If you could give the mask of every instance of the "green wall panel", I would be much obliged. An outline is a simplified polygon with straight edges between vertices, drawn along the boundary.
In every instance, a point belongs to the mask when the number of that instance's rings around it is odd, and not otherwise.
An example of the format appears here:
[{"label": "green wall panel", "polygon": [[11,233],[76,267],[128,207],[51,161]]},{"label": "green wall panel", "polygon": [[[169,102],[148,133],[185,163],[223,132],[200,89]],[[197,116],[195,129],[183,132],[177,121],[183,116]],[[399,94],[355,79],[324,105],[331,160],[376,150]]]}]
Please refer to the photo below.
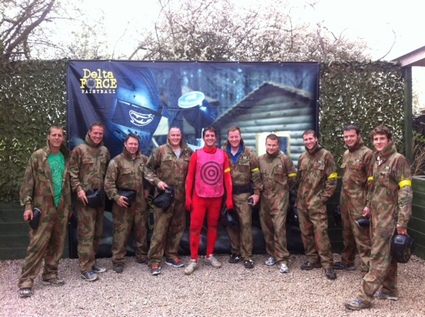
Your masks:
[{"label": "green wall panel", "polygon": [[412,217],[409,223],[408,228],[408,233],[415,241],[416,246],[415,247],[414,253],[421,258],[425,259],[425,176],[415,176],[412,181],[413,193],[413,200]]}]

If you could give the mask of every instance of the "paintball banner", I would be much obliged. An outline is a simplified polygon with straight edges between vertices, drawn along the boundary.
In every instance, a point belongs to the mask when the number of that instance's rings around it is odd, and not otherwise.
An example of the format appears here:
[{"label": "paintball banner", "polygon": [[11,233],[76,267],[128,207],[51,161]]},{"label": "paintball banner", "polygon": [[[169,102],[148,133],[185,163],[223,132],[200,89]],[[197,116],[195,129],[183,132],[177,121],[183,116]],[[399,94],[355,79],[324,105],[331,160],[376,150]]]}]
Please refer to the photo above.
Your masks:
[{"label": "paintball banner", "polygon": [[168,130],[172,127],[179,127],[187,143],[194,149],[202,147],[202,130],[209,126],[214,126],[218,132],[218,146],[225,144],[227,129],[231,126],[239,126],[246,145],[256,150],[258,155],[265,153],[265,137],[270,133],[276,133],[280,138],[281,150],[291,157],[295,165],[299,155],[305,150],[301,135],[305,129],[317,130],[319,81],[319,63],[285,63],[263,62],[259,63],[215,62],[169,62],[135,61],[77,61],[70,61],[67,70],[67,132],[70,149],[83,142],[90,125],[97,120],[106,126],[104,143],[113,157],[122,152],[124,138],[131,132],[140,136],[142,153],[149,156],[154,148],[166,142]]}]

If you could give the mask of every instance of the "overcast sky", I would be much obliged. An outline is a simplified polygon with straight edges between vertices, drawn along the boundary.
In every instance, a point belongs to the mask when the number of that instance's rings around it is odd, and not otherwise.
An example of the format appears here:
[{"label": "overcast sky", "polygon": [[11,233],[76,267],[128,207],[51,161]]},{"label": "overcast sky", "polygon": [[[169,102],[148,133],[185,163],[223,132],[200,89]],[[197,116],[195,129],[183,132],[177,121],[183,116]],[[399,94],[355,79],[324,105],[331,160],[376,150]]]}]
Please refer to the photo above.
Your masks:
[{"label": "overcast sky", "polygon": [[[358,38],[366,40],[371,49],[372,59],[376,60],[386,56],[384,60],[392,60],[420,47],[425,46],[422,23],[425,5],[423,0],[405,0],[401,1],[389,0],[318,0],[314,9],[304,5],[315,0],[287,0],[293,8],[291,15],[300,21],[315,23],[320,22],[336,34],[343,33],[346,37],[354,40]],[[93,10],[98,14],[101,9],[104,13],[112,43],[117,41],[125,31],[128,35],[133,29],[146,23],[150,23],[155,19],[157,10],[156,0],[125,0],[115,1],[91,0],[84,3],[88,10]],[[253,3],[257,6],[270,0],[234,0],[248,5]]]},{"label": "overcast sky", "polygon": [[423,24],[424,4],[423,0],[405,0],[401,1],[387,0],[358,0],[354,1],[340,0],[319,0],[316,9],[317,14],[315,18],[321,18],[330,29],[336,32],[343,31],[351,38],[361,38],[365,39],[372,50],[373,59],[379,59],[388,53],[394,43],[392,50],[384,60],[390,60],[401,56],[420,47],[425,46],[425,38],[423,34]]}]

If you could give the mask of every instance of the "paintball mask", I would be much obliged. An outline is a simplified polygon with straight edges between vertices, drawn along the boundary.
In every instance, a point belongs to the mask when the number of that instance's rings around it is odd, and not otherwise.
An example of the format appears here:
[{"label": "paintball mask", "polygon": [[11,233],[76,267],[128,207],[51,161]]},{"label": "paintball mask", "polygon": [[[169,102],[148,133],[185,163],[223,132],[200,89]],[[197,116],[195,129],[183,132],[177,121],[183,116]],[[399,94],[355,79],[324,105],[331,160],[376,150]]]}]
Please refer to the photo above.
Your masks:
[{"label": "paintball mask", "polygon": [[101,206],[104,204],[105,198],[105,192],[103,188],[99,189],[94,190],[90,189],[86,191],[86,197],[88,201],[88,206],[92,208],[96,208]]},{"label": "paintball mask", "polygon": [[393,259],[399,263],[407,263],[409,260],[413,252],[414,246],[414,241],[410,236],[406,235],[401,235],[397,234],[392,237],[391,244],[391,252]]},{"label": "paintball mask", "polygon": [[360,217],[356,219],[355,218],[355,222],[358,226],[363,227],[368,227],[370,226],[370,222],[369,218],[363,216],[361,217]]},{"label": "paintball mask", "polygon": [[165,190],[159,192],[159,193],[152,201],[153,204],[157,207],[163,209],[164,212],[166,212],[174,200],[174,188],[170,186],[166,188],[165,189]]},{"label": "paintball mask", "polygon": [[41,213],[40,209],[35,207],[33,210],[33,218],[29,223],[30,227],[34,230],[36,230],[39,226],[40,219],[41,217]]},{"label": "paintball mask", "polygon": [[230,211],[226,206],[224,206],[221,212],[221,220],[224,226],[227,226],[235,228],[235,227],[239,227],[239,217],[235,210],[231,209]]},{"label": "paintball mask", "polygon": [[121,189],[117,191],[120,196],[123,196],[127,198],[128,207],[126,208],[130,208],[132,203],[136,197],[137,192],[133,190],[123,189]]}]

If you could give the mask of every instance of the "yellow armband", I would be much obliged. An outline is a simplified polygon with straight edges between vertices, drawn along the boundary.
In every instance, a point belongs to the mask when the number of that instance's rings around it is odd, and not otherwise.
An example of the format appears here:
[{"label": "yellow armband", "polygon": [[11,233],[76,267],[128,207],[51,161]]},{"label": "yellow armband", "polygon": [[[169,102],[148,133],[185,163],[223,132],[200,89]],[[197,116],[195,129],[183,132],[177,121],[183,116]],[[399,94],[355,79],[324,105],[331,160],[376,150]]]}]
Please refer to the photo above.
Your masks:
[{"label": "yellow armband", "polygon": [[224,173],[226,173],[230,172],[230,168],[226,168],[224,171]]},{"label": "yellow armband", "polygon": [[295,173],[292,173],[288,174],[288,177],[295,177],[298,175]]},{"label": "yellow armband", "polygon": [[258,167],[253,169],[250,171],[254,173],[255,172],[259,172],[259,168]]},{"label": "yellow armband", "polygon": [[328,179],[331,179],[329,180],[333,179],[337,179],[338,178],[338,174],[336,172],[331,174],[328,176]]},{"label": "yellow armband", "polygon": [[374,177],[373,179],[373,176],[369,176],[367,179],[367,181],[373,181]]},{"label": "yellow armband", "polygon": [[406,186],[410,186],[411,188],[412,184],[411,180],[404,180],[400,182],[398,183],[400,184],[398,184],[400,188],[400,189]]}]

